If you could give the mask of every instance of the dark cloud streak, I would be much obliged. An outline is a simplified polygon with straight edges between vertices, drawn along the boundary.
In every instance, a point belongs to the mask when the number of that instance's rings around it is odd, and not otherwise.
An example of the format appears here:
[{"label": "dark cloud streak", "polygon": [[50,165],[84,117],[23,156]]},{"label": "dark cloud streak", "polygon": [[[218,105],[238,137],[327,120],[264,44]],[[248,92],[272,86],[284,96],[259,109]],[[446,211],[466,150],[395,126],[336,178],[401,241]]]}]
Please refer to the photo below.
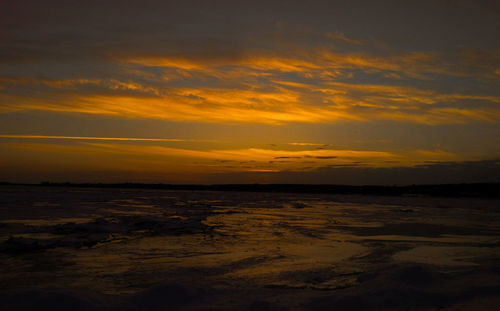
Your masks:
[{"label": "dark cloud streak", "polygon": [[449,184],[453,183],[500,182],[500,159],[494,160],[458,162],[446,162],[410,167],[377,168],[358,166],[357,164],[329,165],[312,171],[298,172],[285,171],[267,174],[232,173],[212,175],[206,180],[212,180],[216,183],[238,183],[257,182],[264,179],[259,175],[265,175],[265,183],[283,183],[328,184],[373,185],[400,185],[423,184]]}]

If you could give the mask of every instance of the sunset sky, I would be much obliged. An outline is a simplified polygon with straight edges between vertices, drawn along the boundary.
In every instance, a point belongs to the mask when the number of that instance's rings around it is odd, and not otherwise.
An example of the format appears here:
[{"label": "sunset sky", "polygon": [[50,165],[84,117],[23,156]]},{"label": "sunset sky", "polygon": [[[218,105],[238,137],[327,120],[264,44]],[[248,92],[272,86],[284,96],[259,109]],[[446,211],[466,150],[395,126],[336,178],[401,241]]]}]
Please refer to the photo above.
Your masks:
[{"label": "sunset sky", "polygon": [[18,1],[0,0],[0,181],[26,182],[55,181],[90,182],[263,183],[397,184],[500,181],[500,1],[435,0],[431,1],[118,1]]}]

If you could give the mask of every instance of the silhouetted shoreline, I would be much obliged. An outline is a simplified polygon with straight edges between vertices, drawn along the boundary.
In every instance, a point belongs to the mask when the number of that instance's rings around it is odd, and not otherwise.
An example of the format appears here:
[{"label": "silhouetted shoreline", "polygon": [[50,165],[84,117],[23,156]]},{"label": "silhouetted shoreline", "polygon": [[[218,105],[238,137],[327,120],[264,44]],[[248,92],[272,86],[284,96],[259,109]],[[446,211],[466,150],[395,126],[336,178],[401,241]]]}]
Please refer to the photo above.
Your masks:
[{"label": "silhouetted shoreline", "polygon": [[20,183],[0,182],[0,185],[7,186],[32,186],[55,187],[98,188],[152,189],[171,190],[204,191],[228,191],[251,192],[292,193],[345,194],[392,196],[422,196],[463,197],[500,198],[500,183],[445,184],[416,185],[396,186],[384,186],[366,185],[362,186],[344,185],[300,184],[215,184],[211,185],[191,184],[136,183],[82,183],[60,182],[42,182],[38,184],[26,184]]}]

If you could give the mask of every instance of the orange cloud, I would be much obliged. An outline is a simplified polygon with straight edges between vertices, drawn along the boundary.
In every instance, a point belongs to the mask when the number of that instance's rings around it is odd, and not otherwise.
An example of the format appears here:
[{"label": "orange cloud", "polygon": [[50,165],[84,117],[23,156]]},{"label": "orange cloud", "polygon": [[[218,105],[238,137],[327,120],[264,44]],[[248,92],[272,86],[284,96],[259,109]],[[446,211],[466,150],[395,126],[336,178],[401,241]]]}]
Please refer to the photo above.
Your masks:
[{"label": "orange cloud", "polygon": [[[4,88],[17,84],[31,84],[48,89],[36,89],[36,95],[12,92],[0,93],[0,112],[31,110],[44,110],[61,112],[99,114],[131,118],[149,118],[182,121],[226,123],[261,123],[279,125],[292,122],[317,123],[337,122],[347,120],[353,121],[389,120],[430,124],[448,124],[472,122],[498,122],[500,96],[489,94],[468,94],[442,93],[434,90],[391,84],[391,80],[428,78],[426,74],[438,74],[454,76],[465,76],[467,71],[453,72],[455,67],[444,61],[442,53],[418,52],[392,56],[375,56],[365,53],[336,53],[323,48],[309,51],[303,50],[284,53],[270,52],[249,52],[234,56],[193,54],[137,55],[112,59],[125,67],[114,79],[94,79],[86,78],[59,80],[31,78],[0,78]],[[348,83],[353,69],[380,74],[389,79],[386,85]],[[153,75],[148,71],[148,67],[161,67],[163,72]],[[467,56],[470,62],[478,62],[477,55]],[[480,70],[487,70],[478,65]]]},{"label": "orange cloud", "polygon": [[[216,74],[221,72],[221,67],[238,67],[253,70],[291,72],[301,73],[308,72],[324,76],[331,76],[326,72],[336,72],[340,69],[360,69],[367,72],[385,73],[389,77],[399,79],[403,76],[418,79],[433,79],[428,74],[434,74],[458,77],[476,77],[480,76],[494,80],[496,68],[488,68],[483,65],[484,60],[475,53],[469,52],[458,55],[459,60],[465,62],[468,66],[460,66],[450,61],[450,57],[440,52],[411,52],[403,54],[377,56],[367,53],[339,53],[324,49],[314,49],[310,50],[296,50],[292,53],[288,52],[260,52],[250,51],[234,57],[223,57],[208,57],[202,54],[186,54],[182,55],[174,54],[133,56],[118,58],[119,61],[145,66],[178,68],[183,70]],[[498,55],[494,54],[488,54],[491,61],[497,61]],[[354,43],[358,41],[350,40]]]}]

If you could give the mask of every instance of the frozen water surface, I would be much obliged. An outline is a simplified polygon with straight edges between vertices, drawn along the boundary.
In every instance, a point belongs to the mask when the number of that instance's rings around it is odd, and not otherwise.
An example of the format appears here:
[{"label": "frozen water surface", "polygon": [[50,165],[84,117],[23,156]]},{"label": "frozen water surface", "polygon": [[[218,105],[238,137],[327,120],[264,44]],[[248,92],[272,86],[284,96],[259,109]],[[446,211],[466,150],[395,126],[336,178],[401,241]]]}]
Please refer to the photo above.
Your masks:
[{"label": "frozen water surface", "polygon": [[0,187],[0,309],[5,310],[259,310],[464,310],[494,309],[500,307],[500,202],[495,200],[411,197],[389,197],[227,192],[23,187]]}]

